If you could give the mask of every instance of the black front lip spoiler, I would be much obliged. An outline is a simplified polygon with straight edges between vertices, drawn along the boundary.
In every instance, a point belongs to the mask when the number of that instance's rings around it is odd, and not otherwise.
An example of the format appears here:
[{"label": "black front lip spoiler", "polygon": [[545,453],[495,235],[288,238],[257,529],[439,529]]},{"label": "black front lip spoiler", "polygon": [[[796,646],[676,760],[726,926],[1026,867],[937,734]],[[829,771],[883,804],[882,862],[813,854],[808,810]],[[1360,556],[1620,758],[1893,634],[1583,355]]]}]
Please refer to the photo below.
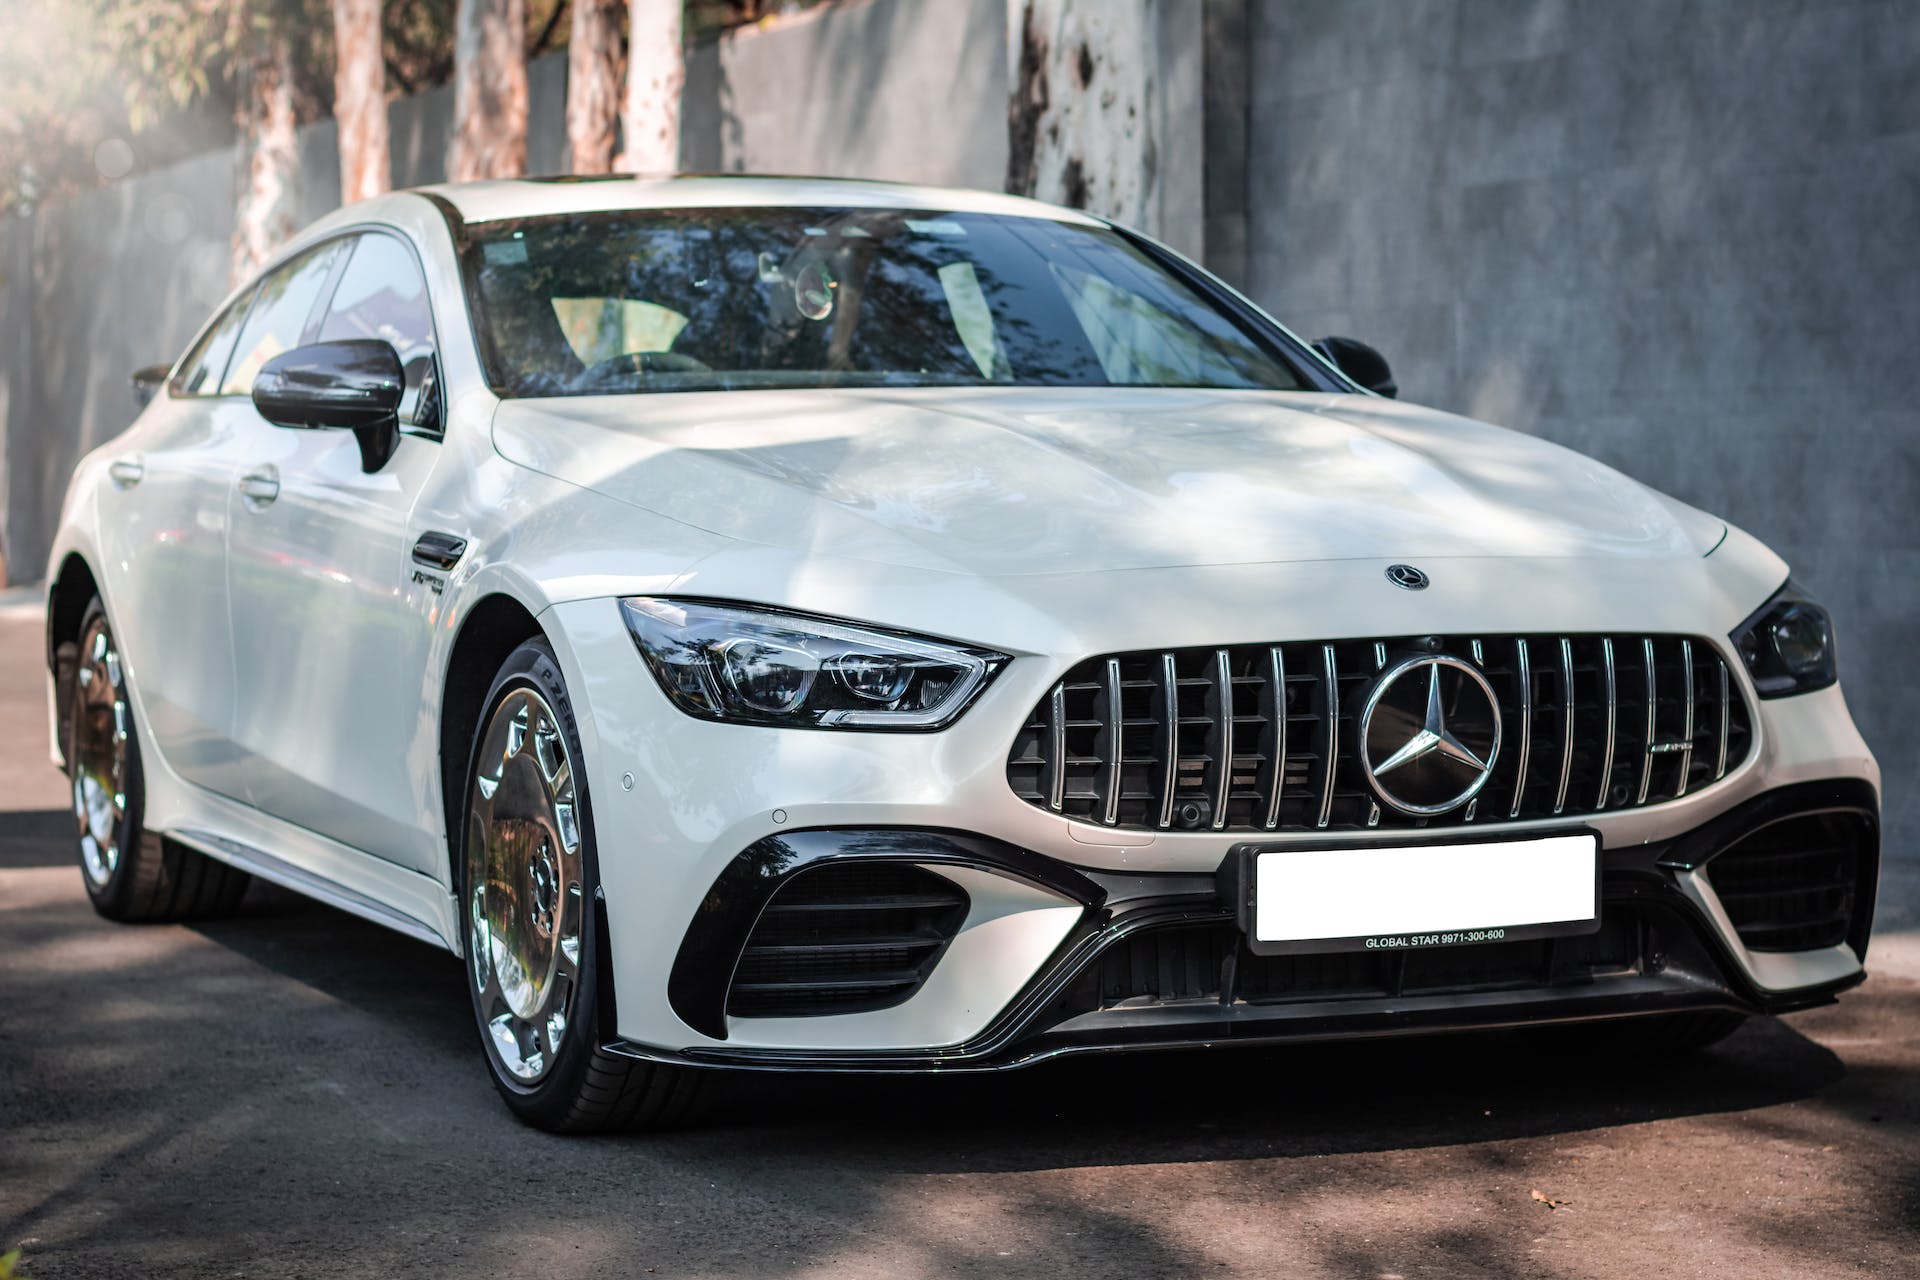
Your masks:
[{"label": "black front lip spoiler", "polygon": [[[1077,976],[1104,950],[1131,933],[1150,928],[1235,921],[1218,890],[1219,877],[1081,872],[979,836],[955,832],[861,832],[820,830],[793,833],[785,867],[848,854],[866,844],[894,850],[910,834],[915,860],[985,865],[1050,886],[1088,904],[1087,916],[1025,990],[974,1041],[944,1049],[846,1051],[766,1049],[721,1044],[666,1050],[619,1040],[602,1046],[610,1054],[679,1065],[736,1069],[854,1073],[931,1073],[1009,1070],[1068,1055],[1210,1048],[1519,1028],[1713,1009],[1772,1015],[1822,1005],[1865,979],[1864,969],[1828,983],[1776,993],[1754,986],[1710,918],[1674,884],[1674,855],[1723,845],[1795,811],[1848,808],[1878,816],[1872,793],[1844,782],[1802,784],[1765,794],[1674,840],[1604,853],[1604,905],[1657,907],[1684,919],[1711,963],[1700,969],[1611,977],[1580,985],[1224,1005],[1211,1001],[1185,1001],[1134,1009],[1107,1009],[1041,1025]],[[1856,955],[1863,953],[1868,925],[1862,920],[1851,938]],[[743,896],[754,902],[766,891],[764,883]]]}]

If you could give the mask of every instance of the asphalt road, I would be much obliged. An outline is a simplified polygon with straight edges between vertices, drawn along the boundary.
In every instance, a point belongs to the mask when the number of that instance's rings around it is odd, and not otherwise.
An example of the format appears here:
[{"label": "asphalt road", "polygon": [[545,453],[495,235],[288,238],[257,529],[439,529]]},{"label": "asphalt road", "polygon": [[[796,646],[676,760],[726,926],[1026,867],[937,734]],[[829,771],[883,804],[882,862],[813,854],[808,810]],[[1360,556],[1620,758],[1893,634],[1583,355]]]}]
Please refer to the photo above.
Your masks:
[{"label": "asphalt road", "polygon": [[986,1080],[729,1082],[708,1128],[666,1135],[564,1140],[520,1127],[492,1096],[454,959],[336,912],[258,888],[240,917],[204,926],[115,927],[91,913],[69,850],[60,779],[46,763],[37,618],[0,596],[0,1253],[20,1246],[26,1276],[863,1276],[1732,1277],[1920,1276],[1920,963],[1911,868],[1891,877],[1874,978],[1835,1007],[1749,1025],[1718,1049],[1683,1062],[1645,1062],[1507,1036],[1061,1064]]}]

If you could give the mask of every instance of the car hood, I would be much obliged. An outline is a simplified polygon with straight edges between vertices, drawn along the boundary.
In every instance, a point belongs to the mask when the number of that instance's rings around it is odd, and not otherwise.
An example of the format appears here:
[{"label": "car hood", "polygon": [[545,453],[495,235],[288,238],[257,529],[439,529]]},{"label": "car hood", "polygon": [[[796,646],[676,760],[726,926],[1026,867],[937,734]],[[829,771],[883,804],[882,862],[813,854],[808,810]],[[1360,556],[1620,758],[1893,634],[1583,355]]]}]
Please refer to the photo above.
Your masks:
[{"label": "car hood", "polygon": [[1456,556],[1699,557],[1724,535],[1724,525],[1583,456],[1530,437],[1416,406],[1356,395],[1139,389],[967,389],[869,391],[751,391],[503,401],[494,417],[495,448],[511,461],[658,514],[731,538],[814,554],[985,576],[1340,559],[1430,559]]}]

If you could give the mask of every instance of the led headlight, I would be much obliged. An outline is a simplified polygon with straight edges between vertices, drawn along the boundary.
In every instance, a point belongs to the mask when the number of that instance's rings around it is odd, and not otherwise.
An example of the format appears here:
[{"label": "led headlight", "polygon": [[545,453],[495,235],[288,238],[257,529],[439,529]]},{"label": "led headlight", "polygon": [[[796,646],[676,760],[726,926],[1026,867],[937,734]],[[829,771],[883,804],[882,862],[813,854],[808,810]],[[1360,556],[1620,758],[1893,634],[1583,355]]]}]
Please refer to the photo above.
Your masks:
[{"label": "led headlight", "polygon": [[1008,659],[1002,654],[835,621],[717,602],[642,597],[622,601],[623,617],[640,651],[668,697],[686,714],[709,720],[796,728],[934,730],[952,723]]},{"label": "led headlight", "polygon": [[1838,680],[1831,616],[1791,581],[1731,636],[1762,699],[1812,691],[1830,686]]}]

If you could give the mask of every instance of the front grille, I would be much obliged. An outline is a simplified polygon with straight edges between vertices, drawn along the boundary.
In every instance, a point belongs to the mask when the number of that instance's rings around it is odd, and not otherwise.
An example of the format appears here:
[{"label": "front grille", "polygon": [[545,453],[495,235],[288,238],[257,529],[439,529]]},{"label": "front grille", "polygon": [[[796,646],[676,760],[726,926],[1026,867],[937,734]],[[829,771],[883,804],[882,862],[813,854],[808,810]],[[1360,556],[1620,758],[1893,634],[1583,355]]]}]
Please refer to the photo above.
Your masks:
[{"label": "front grille", "polygon": [[[1041,701],[1015,739],[1006,768],[1011,789],[1030,804],[1082,821],[1118,828],[1236,831],[1346,830],[1514,821],[1590,814],[1675,799],[1723,777],[1746,757],[1751,741],[1750,714],[1727,665],[1710,641],[1674,636],[1577,636],[1396,638],[1124,653],[1078,663]],[[1419,818],[1377,803],[1358,766],[1353,730],[1366,689],[1395,657],[1410,652],[1444,652],[1474,661],[1497,693],[1505,733],[1492,776],[1475,799],[1447,813]]]},{"label": "front grille", "polygon": [[730,986],[726,1012],[736,1017],[779,1017],[853,1013],[893,1007],[915,994],[966,917],[969,901],[963,889],[944,877],[910,864],[858,862],[826,865],[798,873],[771,898],[747,939]]},{"label": "front grille", "polygon": [[1824,814],[1794,818],[1765,827],[1712,858],[1705,872],[1740,938],[1750,950],[1782,952],[1825,948],[1848,940],[1861,871],[1861,823],[1848,815]]},{"label": "front grille", "polygon": [[1230,985],[1229,1002],[1251,1004],[1525,989],[1645,972],[1645,957],[1661,949],[1649,931],[1664,925],[1659,914],[1622,906],[1606,909],[1601,930],[1589,935],[1409,951],[1260,956],[1245,948],[1243,934],[1231,924],[1177,926],[1144,930],[1112,944],[1083,972],[1065,997],[1069,1012],[1148,1007],[1184,1001],[1218,1001]]}]

